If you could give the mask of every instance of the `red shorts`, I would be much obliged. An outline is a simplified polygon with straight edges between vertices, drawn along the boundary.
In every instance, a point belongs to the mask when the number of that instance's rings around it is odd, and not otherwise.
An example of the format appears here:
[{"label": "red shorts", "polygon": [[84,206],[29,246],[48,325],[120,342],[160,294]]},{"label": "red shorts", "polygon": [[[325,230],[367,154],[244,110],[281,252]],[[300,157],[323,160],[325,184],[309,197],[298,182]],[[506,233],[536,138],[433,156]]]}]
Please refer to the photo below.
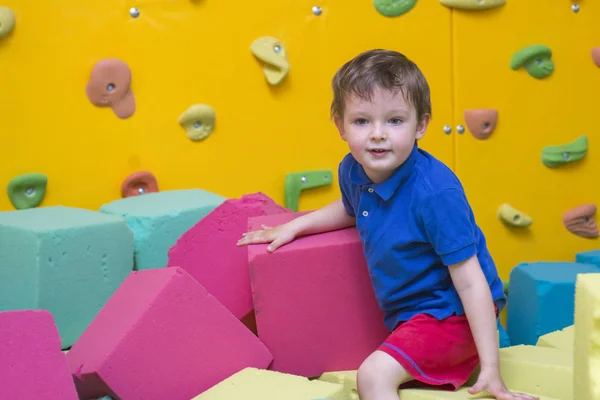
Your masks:
[{"label": "red shorts", "polygon": [[[430,315],[420,314],[398,325],[388,338],[377,349],[390,355],[400,363],[403,367],[416,380],[400,386],[401,388],[413,386],[434,386],[439,389],[455,390],[464,385],[479,364],[479,357],[466,316],[453,316],[439,321]],[[498,315],[498,307],[495,314]]]}]

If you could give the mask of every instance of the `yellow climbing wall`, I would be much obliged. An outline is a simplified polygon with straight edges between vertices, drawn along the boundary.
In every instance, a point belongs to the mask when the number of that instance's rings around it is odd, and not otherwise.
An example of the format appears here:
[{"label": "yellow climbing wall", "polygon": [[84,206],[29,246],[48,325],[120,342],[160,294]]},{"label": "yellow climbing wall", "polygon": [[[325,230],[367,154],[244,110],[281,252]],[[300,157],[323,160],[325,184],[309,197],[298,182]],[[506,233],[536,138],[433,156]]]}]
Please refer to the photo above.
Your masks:
[{"label": "yellow climbing wall", "polygon": [[[449,9],[425,2],[401,20],[384,18],[369,1],[276,0],[228,2],[209,0],[59,0],[48,2],[26,2],[19,0],[3,0],[16,13],[17,21],[14,31],[0,43],[0,75],[3,79],[0,107],[3,152],[0,185],[4,188],[14,176],[35,171],[48,174],[48,192],[42,206],[59,204],[97,209],[101,204],[120,197],[120,184],[131,172],[149,170],[157,177],[160,190],[200,187],[232,198],[260,190],[283,204],[285,175],[291,172],[324,169],[337,173],[337,165],[347,150],[328,114],[331,98],[330,80],[337,68],[358,52],[374,47],[400,49],[416,60],[428,75],[437,107],[432,136],[424,143],[440,157],[452,163],[452,138],[442,134],[442,122],[451,119],[450,29],[451,15]],[[132,72],[132,89],[137,104],[134,116],[119,120],[109,108],[97,108],[87,99],[85,89],[95,62],[107,57],[125,60]],[[260,62],[249,50],[253,40],[270,35],[282,41],[292,69],[279,86],[268,86]],[[216,114],[216,129],[206,140],[195,142],[188,139],[178,121],[179,115],[196,102],[212,105]],[[339,192],[336,184],[301,193],[300,209],[312,209],[335,199]],[[0,197],[0,210],[13,209],[6,195]],[[399,38],[430,37],[427,49],[418,41]],[[130,16],[132,6],[140,10],[137,19]],[[321,15],[314,15],[312,7],[321,6]],[[422,26],[428,20],[433,27]]]},{"label": "yellow climbing wall", "polygon": [[[336,173],[338,162],[347,150],[329,118],[331,76],[343,63],[361,51],[372,48],[393,48],[406,54],[421,66],[432,88],[433,120],[421,145],[456,170],[462,180],[504,279],[516,262],[538,260],[572,260],[576,252],[597,247],[599,242],[574,236],[563,227],[561,217],[568,209],[598,200],[596,147],[599,135],[593,95],[600,87],[600,69],[593,64],[589,49],[600,45],[600,28],[593,19],[600,14],[600,3],[583,0],[578,14],[571,10],[572,1],[508,0],[501,8],[476,11],[452,10],[435,1],[420,1],[406,15],[387,19],[376,11],[371,0],[313,0],[242,2],[219,2],[212,0],[58,0],[50,2],[3,0],[0,6],[10,7],[16,15],[15,29],[0,41],[0,74],[3,78],[0,106],[0,186],[4,188],[13,177],[34,171],[48,175],[48,190],[41,207],[59,204],[93,209],[120,196],[121,182],[133,172],[147,170],[156,176],[160,190],[200,187],[232,198],[260,190],[283,204],[285,174],[326,168]],[[84,92],[93,66],[104,58],[121,58],[131,69],[136,108],[131,118],[119,119],[111,109],[93,106]],[[280,85],[269,86],[262,71],[262,63],[249,51],[254,39],[271,35],[283,43],[291,69]],[[510,70],[510,58],[520,48],[537,43],[550,46],[557,67],[553,75],[540,81],[531,77],[522,69]],[[552,170],[540,164],[543,146],[565,144],[581,135],[589,136],[589,153],[581,163]],[[179,116],[193,104],[209,104],[216,111],[216,128],[208,138],[194,143],[178,123]],[[476,140],[467,129],[462,135],[456,127],[465,124],[463,111],[475,108],[498,109],[498,126],[487,140]],[[300,197],[300,210],[314,209],[338,197],[337,180],[333,185],[304,192]],[[534,219],[529,228],[511,228],[499,221],[495,214],[501,203],[509,203]],[[13,210],[7,195],[0,196],[0,210]],[[132,6],[140,10],[137,19],[129,15]]]}]

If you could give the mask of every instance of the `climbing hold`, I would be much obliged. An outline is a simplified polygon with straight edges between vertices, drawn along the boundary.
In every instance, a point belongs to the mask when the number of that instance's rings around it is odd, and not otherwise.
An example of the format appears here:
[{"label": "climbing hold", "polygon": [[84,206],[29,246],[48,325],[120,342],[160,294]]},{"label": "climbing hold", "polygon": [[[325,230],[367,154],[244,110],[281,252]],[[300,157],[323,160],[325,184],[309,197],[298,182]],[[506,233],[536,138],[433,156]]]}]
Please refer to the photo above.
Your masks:
[{"label": "climbing hold", "polygon": [[178,121],[181,126],[185,129],[187,137],[191,140],[195,141],[202,140],[209,136],[214,129],[216,116],[215,117],[215,112],[211,106],[204,104],[197,104],[191,106],[184,112],[180,116]]},{"label": "climbing hold", "polygon": [[298,208],[300,192],[303,190],[332,184],[333,178],[332,172],[328,170],[318,170],[312,171],[291,173],[286,175],[285,186],[285,194],[284,199],[285,203],[285,207],[293,211],[297,211]]},{"label": "climbing hold", "polygon": [[121,186],[121,193],[122,197],[130,197],[159,191],[157,181],[154,175],[147,171],[139,171],[128,176],[123,182]]},{"label": "climbing hold", "polygon": [[588,147],[588,140],[586,136],[580,136],[574,141],[564,145],[554,146],[546,146],[542,152],[542,160],[543,164],[550,168],[554,168],[562,165],[568,163],[582,159],[586,155]]},{"label": "climbing hold", "polygon": [[473,109],[464,111],[464,117],[467,127],[471,133],[476,139],[483,140],[487,139],[493,132],[496,126],[498,117],[498,111],[494,109]]},{"label": "climbing hold", "polygon": [[279,40],[273,37],[268,36],[264,36],[253,41],[250,47],[250,50],[255,57],[263,62],[263,72],[268,83],[272,85],[278,85],[287,75],[290,69],[285,48]]},{"label": "climbing hold", "polygon": [[11,203],[17,209],[27,209],[37,207],[42,201],[45,195],[48,180],[46,175],[39,173],[30,173],[14,177],[9,183],[7,187],[7,193]]},{"label": "climbing hold", "polygon": [[596,66],[600,67],[600,47],[596,47],[591,49],[591,53],[592,59]]},{"label": "climbing hold", "polygon": [[445,6],[450,8],[472,10],[480,10],[496,8],[501,6],[505,4],[505,0],[440,0],[440,3]]},{"label": "climbing hold", "polygon": [[95,64],[92,70],[89,81],[86,87],[86,94],[93,105],[100,107],[110,107],[117,116],[122,119],[130,117],[135,111],[135,99],[131,87],[132,76],[131,71],[126,63],[117,59],[104,59]]},{"label": "climbing hold", "polygon": [[533,221],[531,217],[518,210],[514,208],[508,203],[504,203],[498,208],[497,215],[500,220],[509,225],[517,227],[527,227],[531,225]]},{"label": "climbing hold", "polygon": [[596,205],[592,204],[586,204],[572,209],[564,213],[562,217],[563,223],[567,230],[576,235],[586,238],[597,238],[599,235],[599,231],[594,217],[597,209]]},{"label": "climbing hold", "polygon": [[396,17],[404,14],[411,10],[416,4],[417,0],[374,0],[374,5],[377,11],[381,14],[388,17]]},{"label": "climbing hold", "polygon": [[511,59],[510,65],[513,70],[523,67],[533,78],[542,79],[548,77],[554,72],[554,63],[551,58],[552,52],[550,48],[544,45],[531,45],[516,52]]},{"label": "climbing hold", "polygon": [[0,7],[0,38],[4,37],[10,33],[14,27],[16,20],[15,15],[11,8],[7,7]]}]

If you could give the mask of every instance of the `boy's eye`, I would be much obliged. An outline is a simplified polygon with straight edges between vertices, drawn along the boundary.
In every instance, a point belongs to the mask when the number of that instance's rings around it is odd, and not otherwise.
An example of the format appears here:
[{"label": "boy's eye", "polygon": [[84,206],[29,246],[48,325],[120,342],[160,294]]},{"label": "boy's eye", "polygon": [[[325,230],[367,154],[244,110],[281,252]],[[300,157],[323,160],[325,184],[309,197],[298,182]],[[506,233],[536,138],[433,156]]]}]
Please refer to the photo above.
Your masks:
[{"label": "boy's eye", "polygon": [[357,118],[359,119],[356,119],[355,123],[360,124],[358,125],[366,124],[368,121],[367,120],[362,118]]},{"label": "boy's eye", "polygon": [[394,125],[400,124],[402,121],[401,119],[397,118],[392,118],[391,120],[390,118],[390,123]]}]

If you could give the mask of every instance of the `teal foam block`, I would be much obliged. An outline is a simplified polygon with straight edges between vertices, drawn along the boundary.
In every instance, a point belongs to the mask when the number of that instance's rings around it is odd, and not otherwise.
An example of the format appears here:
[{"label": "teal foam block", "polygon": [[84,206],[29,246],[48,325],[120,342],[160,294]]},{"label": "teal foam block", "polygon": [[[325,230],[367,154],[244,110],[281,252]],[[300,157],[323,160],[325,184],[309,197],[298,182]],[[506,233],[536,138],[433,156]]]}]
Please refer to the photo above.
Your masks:
[{"label": "teal foam block", "polygon": [[133,269],[133,235],[122,218],[84,209],[57,206],[0,212],[0,311],[32,309],[47,309],[53,316],[61,337],[63,349],[70,347],[80,336],[113,293]]},{"label": "teal foam block", "polygon": [[600,266],[600,250],[593,250],[591,251],[581,252],[576,254],[576,256],[575,261],[579,263],[584,263],[593,264],[599,266]]},{"label": "teal foam block", "polygon": [[497,328],[499,332],[499,346],[500,348],[509,347],[511,346],[510,341],[510,339],[499,319],[497,321]]},{"label": "teal foam block", "polygon": [[600,273],[600,267],[590,264],[567,262],[537,262],[519,264],[510,273],[510,292],[507,307],[507,331],[512,345],[535,345],[540,336],[553,331],[560,330],[574,323],[574,306],[576,278],[578,274],[589,273]]},{"label": "teal foam block", "polygon": [[225,201],[225,197],[200,189],[178,190],[157,192],[120,199],[104,205],[100,208],[100,212],[124,217],[129,227],[134,233],[135,270],[142,270],[166,267],[168,260],[168,249],[174,245],[179,237],[209,213]]}]

